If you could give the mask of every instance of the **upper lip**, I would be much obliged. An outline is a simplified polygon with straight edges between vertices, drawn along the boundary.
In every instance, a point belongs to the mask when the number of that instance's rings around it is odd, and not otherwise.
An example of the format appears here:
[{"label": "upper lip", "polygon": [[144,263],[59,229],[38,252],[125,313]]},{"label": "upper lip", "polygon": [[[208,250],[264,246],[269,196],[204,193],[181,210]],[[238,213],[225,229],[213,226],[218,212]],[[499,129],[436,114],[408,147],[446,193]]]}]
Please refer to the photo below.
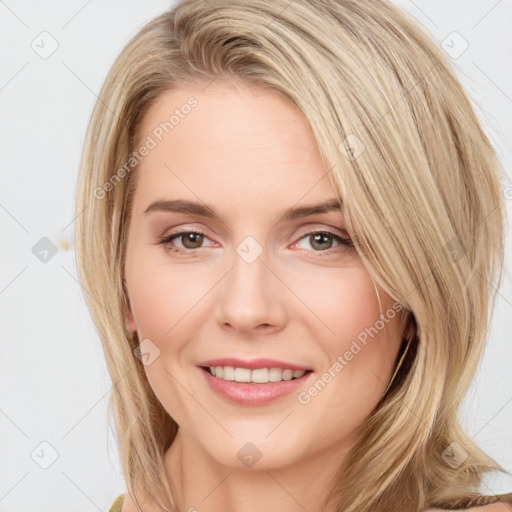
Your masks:
[{"label": "upper lip", "polygon": [[306,371],[311,369],[307,367],[273,359],[263,358],[248,360],[243,360],[236,358],[219,358],[217,359],[211,359],[199,363],[198,366],[208,366],[213,367],[220,366],[224,367],[227,366],[251,369],[251,370],[261,368],[277,368],[295,370],[302,370]]}]

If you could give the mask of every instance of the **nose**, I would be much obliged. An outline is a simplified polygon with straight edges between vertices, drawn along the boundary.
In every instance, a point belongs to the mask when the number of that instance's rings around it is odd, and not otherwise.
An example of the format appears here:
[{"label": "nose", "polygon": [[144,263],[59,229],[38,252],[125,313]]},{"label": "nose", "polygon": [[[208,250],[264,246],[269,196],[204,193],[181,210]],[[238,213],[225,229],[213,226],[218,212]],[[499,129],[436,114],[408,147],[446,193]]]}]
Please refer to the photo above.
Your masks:
[{"label": "nose", "polygon": [[264,251],[253,261],[235,252],[232,261],[232,266],[217,288],[216,305],[216,319],[219,325],[224,329],[237,332],[241,335],[249,336],[257,332],[273,333],[282,329],[286,322],[287,314],[286,301],[290,300],[291,293],[275,270],[271,268],[272,264]]}]

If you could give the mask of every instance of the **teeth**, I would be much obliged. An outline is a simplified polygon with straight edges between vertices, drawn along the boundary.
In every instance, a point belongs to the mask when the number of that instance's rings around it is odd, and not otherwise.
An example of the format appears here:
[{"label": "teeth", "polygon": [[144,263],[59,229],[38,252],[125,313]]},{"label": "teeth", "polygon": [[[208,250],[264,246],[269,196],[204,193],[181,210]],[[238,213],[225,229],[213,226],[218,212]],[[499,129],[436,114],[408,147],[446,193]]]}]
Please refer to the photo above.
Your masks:
[{"label": "teeth", "polygon": [[259,383],[265,383],[269,381],[269,369],[265,368],[261,368],[263,369],[256,369],[251,371],[247,370],[247,371],[250,375],[250,379],[252,382]]},{"label": "teeth", "polygon": [[234,380],[238,382],[251,382],[251,370],[243,368],[235,368],[234,371]]},{"label": "teeth", "polygon": [[222,373],[222,378],[226,380],[233,381],[235,377],[235,372],[233,367],[224,367]]},{"label": "teeth", "polygon": [[259,383],[278,382],[284,380],[292,380],[292,378],[301,378],[306,372],[303,370],[295,370],[276,368],[263,368],[251,370],[246,368],[236,368],[229,366],[224,367],[220,366],[215,367],[208,367],[212,375],[224,380],[233,381],[244,383],[250,383],[248,382]]}]

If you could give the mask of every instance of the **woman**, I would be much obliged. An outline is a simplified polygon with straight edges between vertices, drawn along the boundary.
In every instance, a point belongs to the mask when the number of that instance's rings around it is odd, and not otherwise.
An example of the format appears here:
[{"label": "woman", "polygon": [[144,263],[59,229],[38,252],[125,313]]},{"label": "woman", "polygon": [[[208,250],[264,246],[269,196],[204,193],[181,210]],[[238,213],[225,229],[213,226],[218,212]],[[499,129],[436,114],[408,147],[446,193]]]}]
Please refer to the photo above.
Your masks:
[{"label": "woman", "polygon": [[101,338],[114,387],[111,398],[128,492],[110,510],[293,511],[390,512],[477,508],[499,512],[512,495],[480,496],[478,489],[484,472],[503,469],[480,449],[458,425],[457,411],[477,368],[485,342],[492,281],[499,277],[503,259],[503,211],[497,158],[445,56],[413,20],[387,1],[294,1],[232,0],[216,6],[197,0],[183,1],[145,26],[124,49],[106,79],[89,126],[77,191],[77,252],[79,272]]}]

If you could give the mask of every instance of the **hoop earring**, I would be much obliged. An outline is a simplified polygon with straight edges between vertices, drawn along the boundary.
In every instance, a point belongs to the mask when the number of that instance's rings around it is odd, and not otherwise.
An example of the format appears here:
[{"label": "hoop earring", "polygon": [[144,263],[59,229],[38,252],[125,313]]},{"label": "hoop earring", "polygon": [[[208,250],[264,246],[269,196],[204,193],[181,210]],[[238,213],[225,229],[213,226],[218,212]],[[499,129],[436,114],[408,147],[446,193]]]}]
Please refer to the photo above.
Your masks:
[{"label": "hoop earring", "polygon": [[406,354],[407,354],[409,347],[411,342],[415,336],[416,335],[414,335],[409,338],[406,348],[402,354],[398,363],[391,378],[385,391],[382,396],[385,396],[391,385],[397,373],[401,366]]}]

